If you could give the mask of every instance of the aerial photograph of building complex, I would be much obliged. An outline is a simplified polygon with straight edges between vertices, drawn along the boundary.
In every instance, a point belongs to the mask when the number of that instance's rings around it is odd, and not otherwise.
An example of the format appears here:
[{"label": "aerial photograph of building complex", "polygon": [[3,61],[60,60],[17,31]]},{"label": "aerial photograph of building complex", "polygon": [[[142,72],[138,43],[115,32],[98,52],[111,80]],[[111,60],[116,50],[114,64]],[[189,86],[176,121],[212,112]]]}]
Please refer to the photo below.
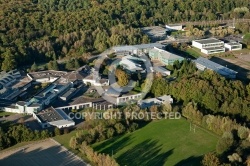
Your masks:
[{"label": "aerial photograph of building complex", "polygon": [[19,0],[0,0],[0,166],[197,166],[250,166],[250,2],[246,0],[218,0],[214,1],[200,0],[132,0],[128,1],[96,0]]}]

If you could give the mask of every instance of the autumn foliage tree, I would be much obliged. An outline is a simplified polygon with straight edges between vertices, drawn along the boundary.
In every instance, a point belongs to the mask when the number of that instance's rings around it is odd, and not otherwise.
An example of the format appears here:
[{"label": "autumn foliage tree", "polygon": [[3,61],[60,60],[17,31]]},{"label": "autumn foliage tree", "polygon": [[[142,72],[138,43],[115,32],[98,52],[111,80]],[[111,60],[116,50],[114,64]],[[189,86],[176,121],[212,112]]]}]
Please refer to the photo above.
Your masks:
[{"label": "autumn foliage tree", "polygon": [[118,85],[122,86],[126,86],[129,82],[129,76],[125,71],[120,68],[117,68],[115,72],[115,75],[118,80]]}]

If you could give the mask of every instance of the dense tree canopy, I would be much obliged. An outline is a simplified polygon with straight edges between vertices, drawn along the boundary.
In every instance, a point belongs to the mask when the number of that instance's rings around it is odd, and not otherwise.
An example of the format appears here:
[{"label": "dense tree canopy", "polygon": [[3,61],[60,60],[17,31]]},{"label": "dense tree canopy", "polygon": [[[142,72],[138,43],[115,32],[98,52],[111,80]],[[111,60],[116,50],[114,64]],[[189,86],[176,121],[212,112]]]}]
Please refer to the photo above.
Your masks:
[{"label": "dense tree canopy", "polygon": [[247,46],[248,47],[250,48],[250,33],[246,33],[248,34],[244,35],[243,41]]},{"label": "dense tree canopy", "polygon": [[218,0],[214,1],[202,0],[123,0],[116,1],[110,0],[72,0],[68,1],[62,0],[22,0],[17,3],[13,0],[8,1],[4,0],[0,0],[0,62],[2,70],[9,70],[18,66],[29,64],[32,65],[35,60],[38,63],[65,57],[75,57],[86,56],[88,52],[102,51],[114,45],[146,43],[150,41],[147,36],[143,35],[139,27],[146,26],[185,21],[206,20],[211,20],[223,18],[241,18],[239,17],[249,18],[250,14],[244,7],[249,7],[249,2],[245,0]]},{"label": "dense tree canopy", "polygon": [[[151,92],[156,96],[160,96],[165,94],[169,94],[173,96],[176,100],[184,103],[184,106],[191,101],[197,103],[203,114],[209,114],[207,113],[218,114],[229,115],[233,118],[237,119],[243,123],[250,120],[250,112],[249,108],[250,104],[250,84],[246,85],[240,81],[236,80],[228,80],[214,72],[209,70],[205,70],[204,72],[199,72],[193,69],[193,64],[185,64],[188,62],[184,62],[179,70],[174,69],[177,76],[177,80],[168,83],[165,79],[161,78],[156,78],[152,85]],[[192,115],[186,114],[187,117]]]}]

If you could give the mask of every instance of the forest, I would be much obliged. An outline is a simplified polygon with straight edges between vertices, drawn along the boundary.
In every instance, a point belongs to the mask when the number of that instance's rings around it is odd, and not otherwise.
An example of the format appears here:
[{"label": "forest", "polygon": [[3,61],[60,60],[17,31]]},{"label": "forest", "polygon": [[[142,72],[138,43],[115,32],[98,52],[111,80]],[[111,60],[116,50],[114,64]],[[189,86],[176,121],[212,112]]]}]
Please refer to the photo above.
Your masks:
[{"label": "forest", "polygon": [[180,64],[179,62],[175,62],[173,69],[173,76],[177,76],[177,81],[168,82],[163,78],[159,77],[155,79],[152,85],[151,89],[151,93],[155,96],[160,96],[165,94],[169,94],[173,96],[176,100],[176,102],[179,102],[185,106],[190,102],[197,103],[198,108],[204,115],[209,114],[226,116],[230,116],[233,120],[234,119],[238,120],[238,123],[244,124],[249,124],[250,118],[250,114],[249,110],[250,102],[249,103],[250,95],[250,84],[247,85],[240,81],[236,80],[229,80],[210,70],[206,70],[203,72],[197,71],[194,64],[191,62],[185,60]]},{"label": "forest", "polygon": [[22,67],[26,65],[30,66],[35,63],[46,63],[52,60],[68,59],[73,58],[84,59],[94,54],[102,51],[114,45],[131,44],[146,43],[150,42],[148,37],[141,32],[140,28],[144,26],[161,25],[168,23],[172,23],[188,21],[240,18],[250,18],[250,13],[245,9],[249,6],[249,2],[245,0],[218,0],[214,1],[204,0],[118,0],[73,0],[69,1],[63,0],[21,0],[17,2],[14,0],[0,0],[0,69],[7,71],[18,67]]}]

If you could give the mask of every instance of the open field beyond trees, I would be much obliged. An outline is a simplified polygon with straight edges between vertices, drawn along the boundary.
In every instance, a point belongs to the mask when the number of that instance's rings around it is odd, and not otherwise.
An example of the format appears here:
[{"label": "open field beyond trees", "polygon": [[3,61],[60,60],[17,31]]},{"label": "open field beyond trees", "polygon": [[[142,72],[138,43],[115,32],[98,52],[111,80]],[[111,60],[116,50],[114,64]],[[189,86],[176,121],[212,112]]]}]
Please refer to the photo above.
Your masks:
[{"label": "open field beyond trees", "polygon": [[99,143],[92,145],[96,151],[112,155],[112,153],[114,157],[120,165],[142,165],[146,166],[157,165],[200,165],[202,155],[215,150],[216,144],[218,137],[215,135],[201,128],[196,127],[195,132],[190,130],[190,123],[183,119],[178,120],[163,120],[152,122],[143,128],[131,133],[118,137]]}]

